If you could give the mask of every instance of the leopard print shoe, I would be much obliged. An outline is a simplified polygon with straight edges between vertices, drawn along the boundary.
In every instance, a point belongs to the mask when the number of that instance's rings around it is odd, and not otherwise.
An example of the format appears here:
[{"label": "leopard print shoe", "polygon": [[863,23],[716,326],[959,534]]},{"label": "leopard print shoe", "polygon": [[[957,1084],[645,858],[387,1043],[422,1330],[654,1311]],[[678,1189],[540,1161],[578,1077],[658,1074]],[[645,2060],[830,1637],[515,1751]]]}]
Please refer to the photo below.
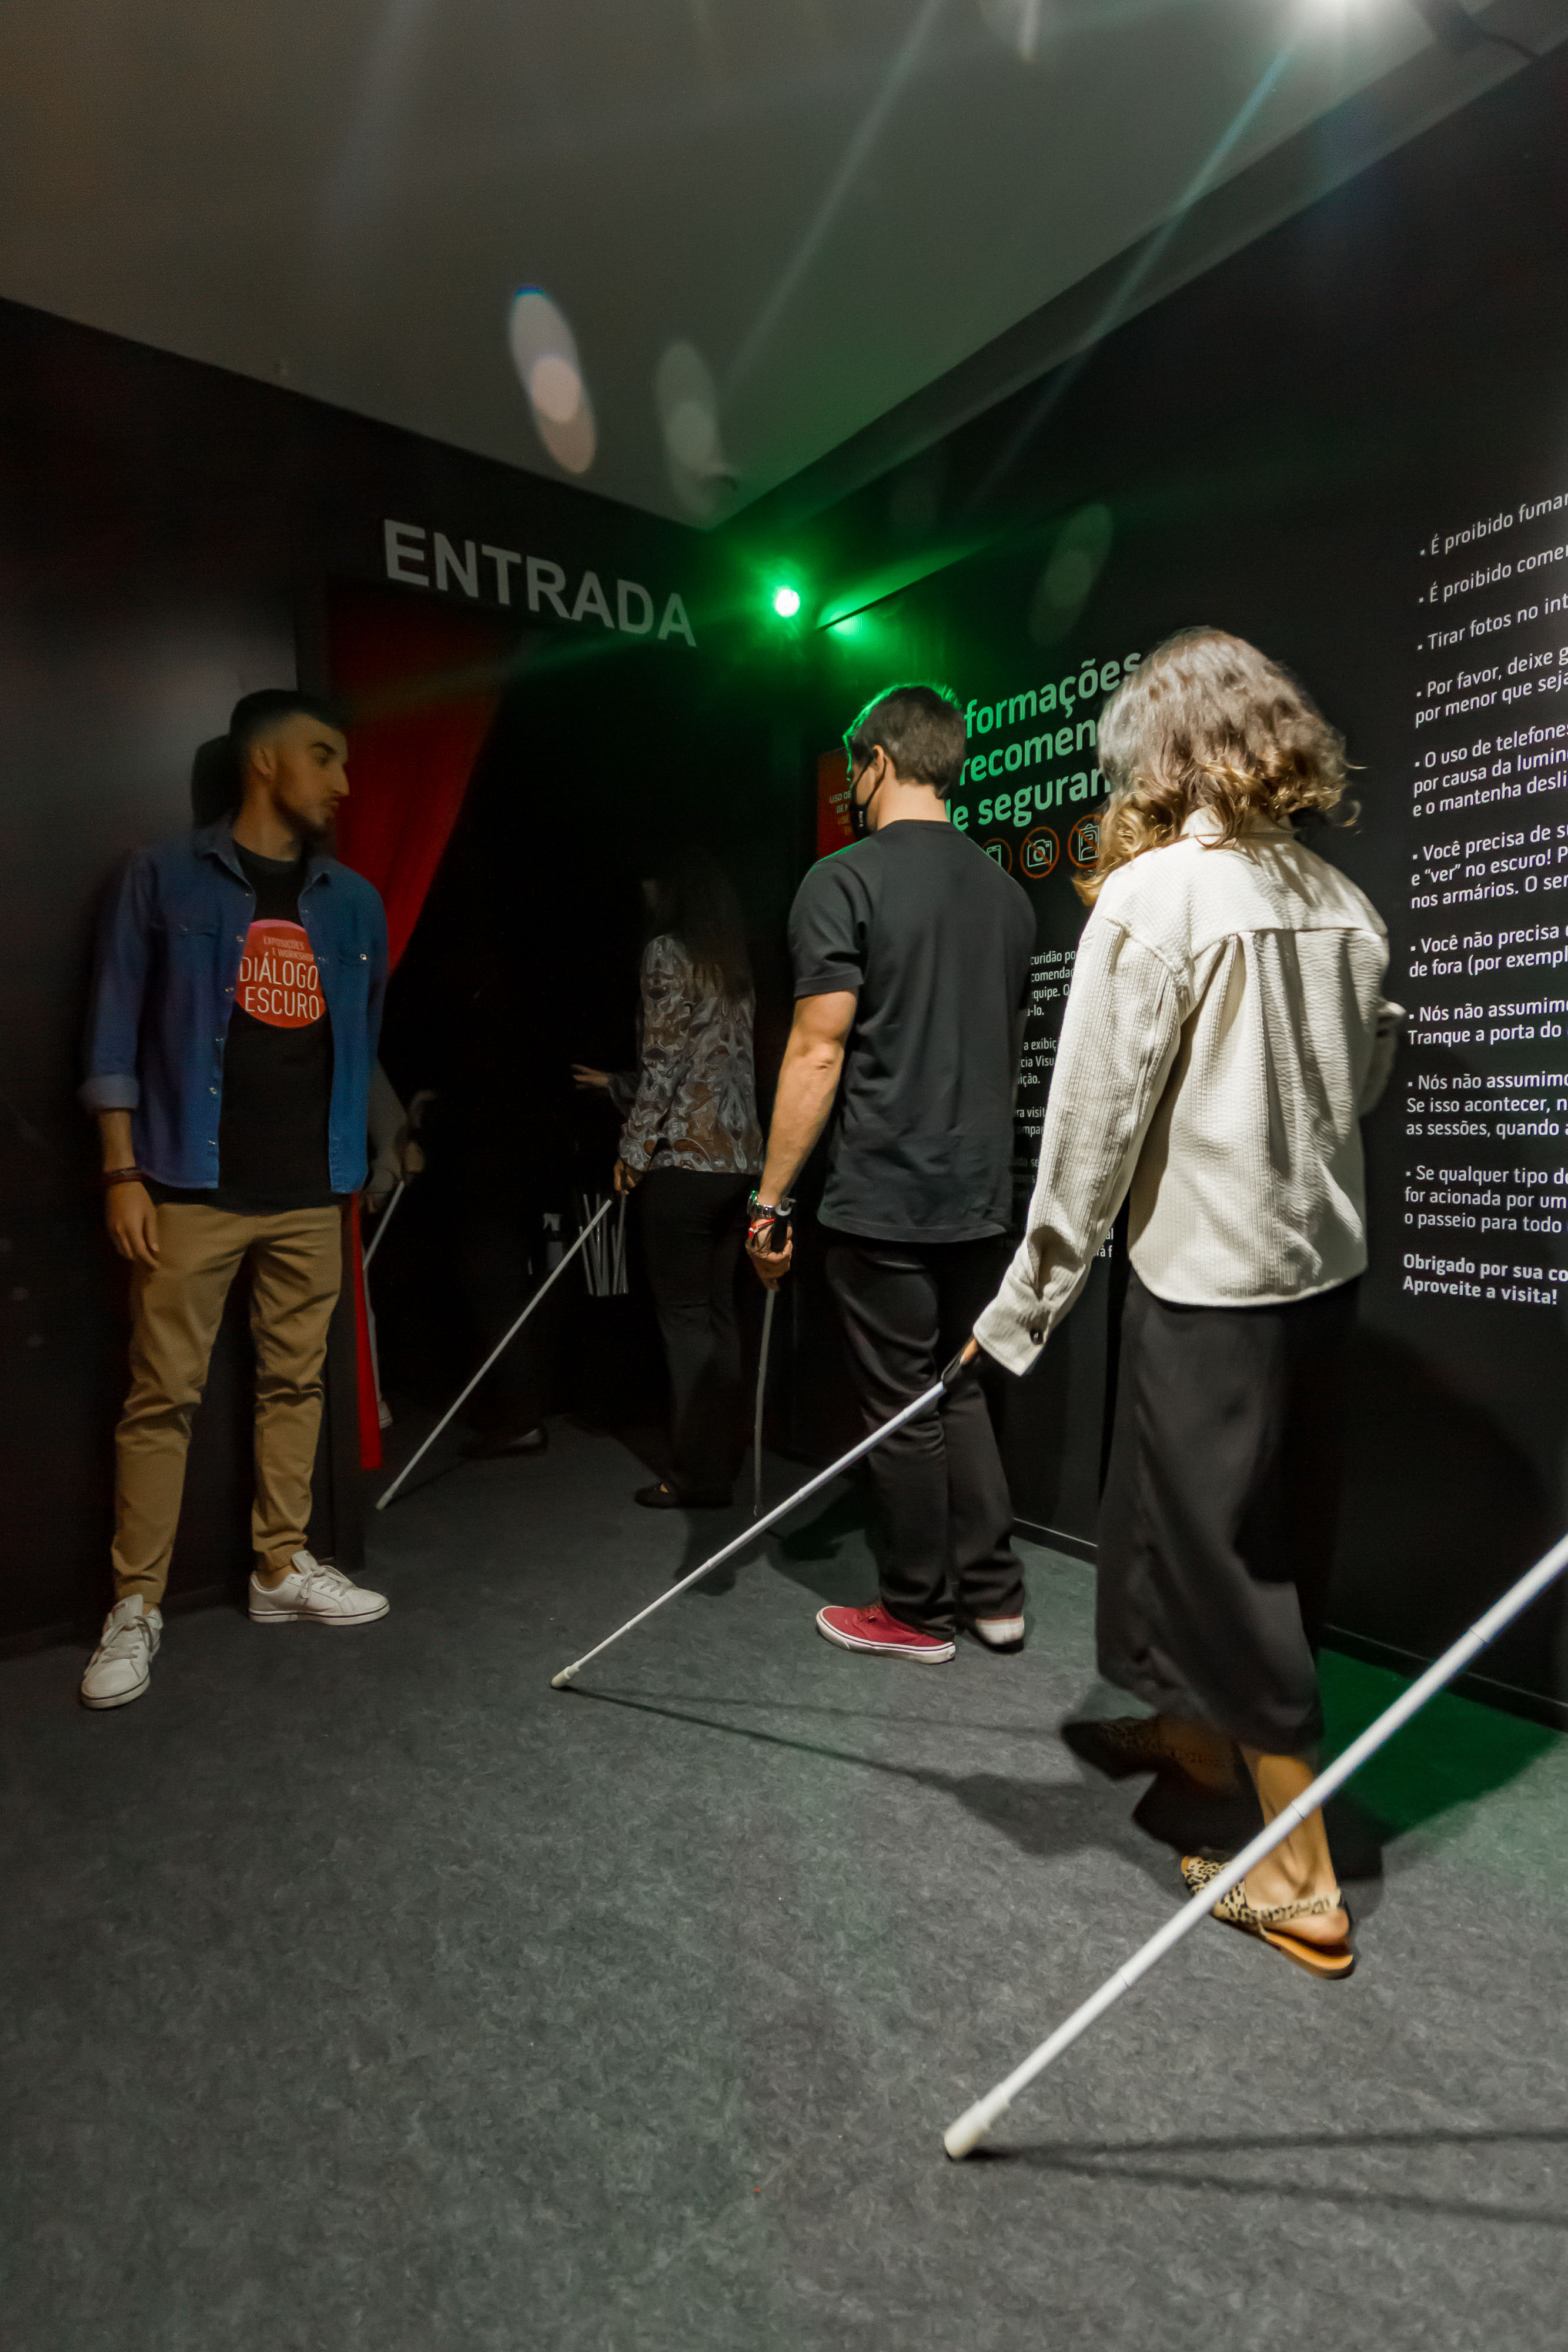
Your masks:
[{"label": "leopard print shoe", "polygon": [[[1350,1916],[1340,1889],[1291,1904],[1257,1906],[1246,1900],[1245,1879],[1213,1906],[1213,1916],[1242,1932],[1265,1942],[1306,1971],[1324,1980],[1342,1980],[1354,1971],[1355,1960],[1348,1936],[1339,1943],[1319,1944],[1288,1934],[1289,1924],[1300,1918],[1324,1916],[1342,1908]],[[1218,1876],[1225,1866],[1225,1860],[1209,1856],[1183,1856],[1180,1870],[1189,1892],[1195,1895]]]},{"label": "leopard print shoe", "polygon": [[1230,1793],[1239,1784],[1233,1760],[1229,1768],[1218,1767],[1215,1755],[1194,1744],[1188,1748],[1155,1717],[1115,1718],[1081,1718],[1062,1723],[1060,1737],[1075,1756],[1113,1780],[1141,1773],[1162,1774],[1180,1773],[1212,1793]]}]

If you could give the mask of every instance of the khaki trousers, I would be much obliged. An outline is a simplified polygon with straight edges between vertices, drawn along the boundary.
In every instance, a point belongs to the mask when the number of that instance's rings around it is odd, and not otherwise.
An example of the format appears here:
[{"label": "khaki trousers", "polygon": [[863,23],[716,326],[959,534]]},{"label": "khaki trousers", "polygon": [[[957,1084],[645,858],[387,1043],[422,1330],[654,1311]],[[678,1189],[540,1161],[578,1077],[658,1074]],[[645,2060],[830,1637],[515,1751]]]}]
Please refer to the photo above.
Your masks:
[{"label": "khaki trousers", "polygon": [[252,1276],[251,1328],[256,1354],[255,1496],[251,1528],[257,1568],[281,1570],[304,1545],[319,1425],[327,1331],[341,1285],[341,1215],[335,1206],[263,1215],[236,1214],[203,1204],[162,1202],[158,1209],[160,1260],[156,1270],[136,1265],[132,1278],[131,1385],[117,1433],[116,1527],[112,1560],[117,1600],[141,1593],[148,1608],[159,1603],[164,1591],[181,1506],[190,1432],[205,1385],[212,1349],[232,1281],[248,1255]]}]

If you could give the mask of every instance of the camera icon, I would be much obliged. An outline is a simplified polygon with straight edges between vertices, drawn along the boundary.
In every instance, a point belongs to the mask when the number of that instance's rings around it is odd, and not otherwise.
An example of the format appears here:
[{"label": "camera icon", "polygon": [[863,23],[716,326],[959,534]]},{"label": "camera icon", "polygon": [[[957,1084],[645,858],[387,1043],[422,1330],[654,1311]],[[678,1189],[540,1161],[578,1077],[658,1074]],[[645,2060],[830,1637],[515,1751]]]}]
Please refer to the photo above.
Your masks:
[{"label": "camera icon", "polygon": [[1056,866],[1060,852],[1058,837],[1051,828],[1040,827],[1030,833],[1020,845],[1019,862],[1021,871],[1032,879],[1040,879],[1049,876]]}]

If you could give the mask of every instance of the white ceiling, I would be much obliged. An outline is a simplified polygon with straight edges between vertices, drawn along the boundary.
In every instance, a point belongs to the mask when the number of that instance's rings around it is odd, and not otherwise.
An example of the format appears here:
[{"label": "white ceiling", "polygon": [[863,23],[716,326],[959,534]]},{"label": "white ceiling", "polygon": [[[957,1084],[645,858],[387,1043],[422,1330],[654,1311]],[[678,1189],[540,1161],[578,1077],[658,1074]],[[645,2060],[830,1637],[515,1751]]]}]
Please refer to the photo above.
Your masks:
[{"label": "white ceiling", "polygon": [[1473,63],[1437,57],[1410,0],[14,0],[0,15],[0,295],[298,390],[543,474],[559,471],[539,440],[507,346],[508,304],[519,286],[542,286],[570,320],[597,418],[597,454],[584,482],[635,506],[676,516],[704,509],[688,476],[683,499],[662,441],[654,375],[673,341],[693,345],[716,384],[723,462],[737,478],[698,518],[730,511],[785,479],[1131,247],[1195,194],[1228,180],[1369,84],[1415,92],[1385,114],[1387,146],[1477,87]]}]

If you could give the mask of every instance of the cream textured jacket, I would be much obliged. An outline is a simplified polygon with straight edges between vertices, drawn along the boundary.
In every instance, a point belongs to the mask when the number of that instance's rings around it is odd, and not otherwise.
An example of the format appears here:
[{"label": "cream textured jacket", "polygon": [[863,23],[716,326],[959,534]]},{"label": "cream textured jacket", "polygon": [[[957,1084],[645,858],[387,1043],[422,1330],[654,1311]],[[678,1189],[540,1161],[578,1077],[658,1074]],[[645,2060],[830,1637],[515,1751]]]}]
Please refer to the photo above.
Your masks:
[{"label": "cream textured jacket", "polygon": [[1175,844],[1140,856],[1108,877],[1081,939],[1042,1132],[1039,1171],[1025,1235],[996,1299],[977,1320],[976,1335],[989,1354],[1021,1374],[1075,1298],[1124,1200],[1129,1193],[1131,1264],[1149,1291],[1169,1303],[1233,1307],[1291,1301],[1349,1281],[1366,1265],[1364,1169],[1359,1123],[1385,1086],[1405,1013],[1381,993],[1388,950],[1384,923],[1358,887],[1285,830],[1257,825],[1229,845],[1215,842],[1216,821],[1199,811]]}]

